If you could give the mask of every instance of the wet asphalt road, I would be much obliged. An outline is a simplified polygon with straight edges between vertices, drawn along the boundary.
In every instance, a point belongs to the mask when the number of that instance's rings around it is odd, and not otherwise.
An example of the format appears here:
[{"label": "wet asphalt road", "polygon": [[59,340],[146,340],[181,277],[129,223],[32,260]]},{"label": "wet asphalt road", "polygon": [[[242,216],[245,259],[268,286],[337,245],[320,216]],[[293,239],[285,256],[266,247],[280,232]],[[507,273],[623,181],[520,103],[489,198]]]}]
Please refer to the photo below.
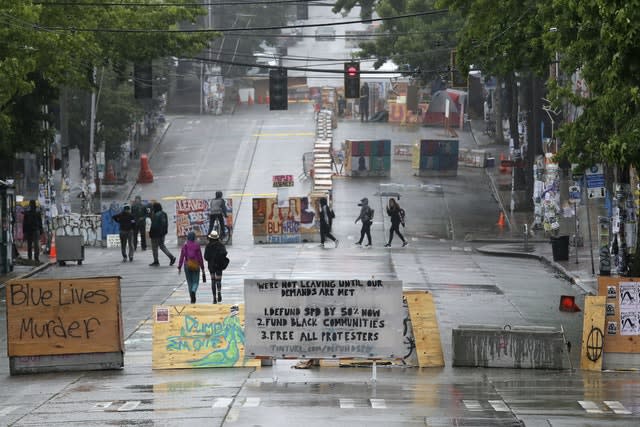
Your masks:
[{"label": "wet asphalt road", "polygon": [[[122,276],[122,298],[126,345],[124,370],[10,377],[6,356],[0,366],[0,425],[125,425],[326,426],[493,425],[562,426],[637,425],[640,406],[637,372],[595,373],[560,371],[451,368],[451,329],[461,324],[563,326],[574,349],[579,349],[582,315],[558,312],[558,297],[564,293],[583,298],[575,288],[537,261],[485,256],[474,251],[474,242],[465,241],[465,236],[496,237],[501,231],[495,226],[497,209],[482,170],[461,170],[457,178],[426,180],[410,176],[407,163],[394,162],[391,178],[358,180],[338,178],[335,184],[336,236],[342,241],[337,249],[322,249],[313,244],[259,246],[251,243],[251,195],[271,193],[271,174],[300,174],[302,154],[313,145],[313,124],[310,106],[300,105],[280,113],[268,113],[263,105],[240,109],[233,117],[177,117],[150,159],[156,182],[135,190],[147,198],[159,198],[169,208],[172,196],[209,197],[217,188],[232,196],[237,210],[233,245],[229,250],[232,262],[223,279],[225,303],[242,303],[244,278],[376,278],[402,280],[405,289],[431,290],[435,296],[446,367],[427,369],[378,366],[375,382],[371,368],[316,367],[308,370],[291,369],[294,361],[277,360],[273,367],[158,371],[151,369],[151,306],[158,303],[181,304],[189,300],[182,279],[161,255],[162,268],[149,268],[150,252],[138,252],[133,263],[121,263],[119,250],[88,248],[83,266],[52,267],[38,277],[69,277],[117,274]],[[359,197],[368,196],[380,214],[386,199],[375,196],[384,183],[403,189],[401,203],[407,209],[409,248],[382,248],[388,226],[379,214],[373,226],[374,248],[354,248],[359,226],[353,225]],[[390,137],[394,142],[411,143],[419,133],[386,125],[365,125],[342,122],[336,131],[335,145],[345,138]],[[308,182],[297,182],[292,194],[306,194]],[[207,302],[211,296],[206,286],[200,286],[198,300]],[[3,331],[0,350],[6,355],[6,337]],[[418,131],[425,135],[438,130],[423,128]],[[572,363],[577,367],[578,353],[572,352]],[[4,299],[0,316],[4,332]],[[167,246],[177,254],[174,239]],[[462,144],[471,143],[461,134]]]}]

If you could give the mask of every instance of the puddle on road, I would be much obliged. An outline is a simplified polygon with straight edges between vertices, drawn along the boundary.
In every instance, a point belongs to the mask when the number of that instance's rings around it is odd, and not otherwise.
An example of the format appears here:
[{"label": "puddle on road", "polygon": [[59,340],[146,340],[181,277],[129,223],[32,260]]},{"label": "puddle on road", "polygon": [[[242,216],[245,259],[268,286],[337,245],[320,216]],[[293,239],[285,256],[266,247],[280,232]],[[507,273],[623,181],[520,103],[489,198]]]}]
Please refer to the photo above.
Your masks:
[{"label": "puddle on road", "polygon": [[141,392],[168,393],[185,391],[208,387],[206,388],[216,387],[216,384],[206,383],[199,381],[179,381],[177,382],[170,382],[154,384],[130,385],[124,388]]}]

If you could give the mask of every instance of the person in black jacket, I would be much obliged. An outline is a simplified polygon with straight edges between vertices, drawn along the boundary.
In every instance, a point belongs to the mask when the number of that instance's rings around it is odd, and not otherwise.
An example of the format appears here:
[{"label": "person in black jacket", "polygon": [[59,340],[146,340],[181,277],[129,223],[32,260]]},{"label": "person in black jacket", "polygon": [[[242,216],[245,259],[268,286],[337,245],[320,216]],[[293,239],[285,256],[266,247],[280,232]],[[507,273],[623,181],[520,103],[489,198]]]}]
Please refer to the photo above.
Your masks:
[{"label": "person in black jacket", "polygon": [[136,227],[136,218],[131,214],[131,210],[129,206],[124,206],[123,211],[118,214],[113,216],[113,220],[119,224],[120,228],[119,234],[122,257],[123,257],[123,262],[127,262],[127,246],[129,249],[129,254],[128,258],[131,263],[133,261],[134,247],[133,240]]},{"label": "person in black jacket", "polygon": [[222,272],[227,266],[229,261],[227,257],[227,251],[223,243],[219,239],[219,234],[214,230],[208,235],[209,241],[205,249],[204,258],[207,262],[212,283],[213,303],[215,304],[222,301],[221,292],[221,284]]},{"label": "person in black jacket", "polygon": [[403,243],[402,245],[403,247],[408,244],[404,237],[401,233],[399,227],[401,223],[403,227],[405,226],[404,219],[404,211],[399,205],[394,198],[390,198],[386,211],[390,218],[391,223],[391,227],[389,233],[389,239],[387,244],[385,244],[385,247],[391,247],[391,243],[393,239],[394,232],[400,237]]},{"label": "person in black jacket", "polygon": [[159,266],[158,249],[160,249],[170,260],[169,266],[173,266],[177,258],[166,248],[164,241],[165,237],[168,233],[168,219],[167,214],[163,211],[160,203],[154,202],[152,206],[153,212],[151,216],[151,227],[149,234],[151,242],[153,261],[149,266]]},{"label": "person in black jacket", "polygon": [[335,247],[339,247],[338,246],[339,241],[331,234],[332,223],[334,216],[332,209],[328,206],[326,198],[323,197],[319,199],[320,210],[319,214],[320,226],[320,231],[321,247],[324,247],[324,243],[327,237],[328,238],[334,241]]},{"label": "person in black jacket", "polygon": [[24,213],[23,224],[23,232],[24,238],[27,242],[28,254],[28,259],[32,260],[32,253],[36,262],[39,262],[40,246],[40,236],[43,232],[43,225],[41,213],[36,209],[36,200],[30,200],[29,205],[29,209]]}]

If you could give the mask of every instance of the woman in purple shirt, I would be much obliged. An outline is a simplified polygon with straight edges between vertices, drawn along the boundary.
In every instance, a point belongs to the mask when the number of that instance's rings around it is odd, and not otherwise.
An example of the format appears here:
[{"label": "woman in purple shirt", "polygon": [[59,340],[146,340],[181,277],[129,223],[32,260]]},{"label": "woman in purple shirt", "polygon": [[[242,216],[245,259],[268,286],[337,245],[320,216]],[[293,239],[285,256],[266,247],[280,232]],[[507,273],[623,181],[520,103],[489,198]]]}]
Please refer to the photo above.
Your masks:
[{"label": "woman in purple shirt", "polygon": [[187,240],[181,250],[178,267],[178,273],[180,274],[183,264],[185,268],[185,274],[190,296],[191,304],[196,303],[196,294],[199,284],[199,274],[202,270],[202,275],[203,283],[205,283],[206,279],[204,263],[200,246],[198,242],[196,242],[196,236],[194,232],[189,232],[187,235]]}]

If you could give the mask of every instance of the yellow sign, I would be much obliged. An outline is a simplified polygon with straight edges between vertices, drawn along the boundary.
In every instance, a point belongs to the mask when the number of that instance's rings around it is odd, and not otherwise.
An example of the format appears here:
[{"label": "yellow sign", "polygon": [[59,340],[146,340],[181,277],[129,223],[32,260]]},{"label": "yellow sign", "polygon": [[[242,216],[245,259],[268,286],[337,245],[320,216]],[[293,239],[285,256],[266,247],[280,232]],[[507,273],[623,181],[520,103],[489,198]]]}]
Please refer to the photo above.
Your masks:
[{"label": "yellow sign", "polygon": [[259,367],[262,363],[256,359],[246,359],[244,351],[245,342],[244,329],[244,305],[215,304],[194,304],[174,306],[153,306],[153,332],[152,369],[231,367]]}]

